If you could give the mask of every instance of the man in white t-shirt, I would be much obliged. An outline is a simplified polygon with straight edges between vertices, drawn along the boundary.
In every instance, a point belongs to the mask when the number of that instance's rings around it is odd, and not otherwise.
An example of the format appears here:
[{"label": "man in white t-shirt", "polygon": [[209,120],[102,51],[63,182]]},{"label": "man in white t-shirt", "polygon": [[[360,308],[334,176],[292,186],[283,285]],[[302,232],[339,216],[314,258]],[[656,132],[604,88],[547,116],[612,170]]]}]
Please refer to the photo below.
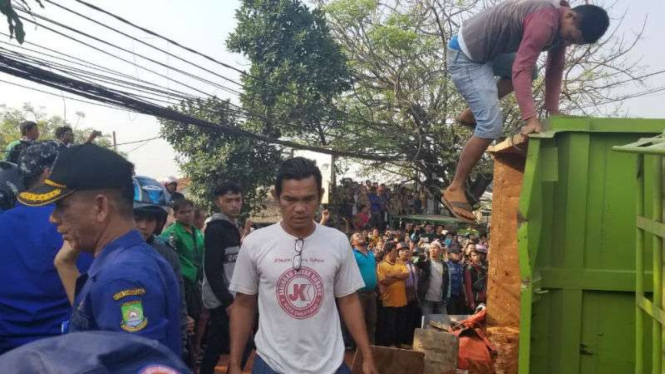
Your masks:
[{"label": "man in white t-shirt", "polygon": [[314,374],[350,374],[350,370],[344,362],[344,344],[341,332],[338,308],[363,357],[363,374],[378,374],[372,358],[361,305],[356,291],[365,287],[348,240],[344,234],[334,229],[315,224],[314,217],[323,193],[321,172],[313,161],[298,157],[285,161],[278,171],[273,195],[279,204],[282,216],[280,223],[255,231],[244,239],[229,288],[236,293],[231,313],[231,350],[229,374],[241,374],[240,364],[245,344],[251,333],[258,300],[259,328],[255,338],[257,353],[253,366],[253,373]]}]

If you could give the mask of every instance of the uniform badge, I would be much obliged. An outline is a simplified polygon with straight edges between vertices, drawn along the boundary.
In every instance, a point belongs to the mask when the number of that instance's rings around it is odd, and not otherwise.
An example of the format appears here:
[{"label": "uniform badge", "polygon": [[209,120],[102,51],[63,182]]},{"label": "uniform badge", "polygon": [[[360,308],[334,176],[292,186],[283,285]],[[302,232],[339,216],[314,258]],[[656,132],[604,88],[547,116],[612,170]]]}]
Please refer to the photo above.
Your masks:
[{"label": "uniform badge", "polygon": [[144,315],[142,303],[141,301],[131,301],[121,305],[122,320],[121,327],[124,331],[133,332],[139,331],[146,327],[148,322]]}]

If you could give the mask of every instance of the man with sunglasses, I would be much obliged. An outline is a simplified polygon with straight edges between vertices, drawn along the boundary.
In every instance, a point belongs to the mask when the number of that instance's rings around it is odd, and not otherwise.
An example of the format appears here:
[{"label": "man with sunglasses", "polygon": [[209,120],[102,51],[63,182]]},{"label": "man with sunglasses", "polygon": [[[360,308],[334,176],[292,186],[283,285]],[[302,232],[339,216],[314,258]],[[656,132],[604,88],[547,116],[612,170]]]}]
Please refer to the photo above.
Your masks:
[{"label": "man with sunglasses", "polygon": [[361,233],[354,233],[351,238],[351,242],[354,256],[364,282],[366,286],[357,292],[363,309],[368,336],[371,344],[375,344],[375,335],[377,312],[377,296],[375,291],[377,286],[376,261],[374,253],[368,250],[368,245]]},{"label": "man with sunglasses", "polygon": [[356,291],[365,286],[355,261],[349,241],[342,232],[315,223],[314,218],[323,193],[321,172],[313,161],[299,157],[285,161],[278,171],[273,195],[281,211],[282,221],[274,225],[254,231],[243,240],[229,289],[236,294],[231,310],[231,351],[229,367],[229,374],[240,374],[243,350],[252,330],[252,325],[257,307],[260,315],[258,332],[255,337],[257,355],[253,365],[253,373],[350,374],[350,370],[344,362],[344,347],[338,310],[364,358],[363,374],[377,374],[372,357],[361,304]]}]

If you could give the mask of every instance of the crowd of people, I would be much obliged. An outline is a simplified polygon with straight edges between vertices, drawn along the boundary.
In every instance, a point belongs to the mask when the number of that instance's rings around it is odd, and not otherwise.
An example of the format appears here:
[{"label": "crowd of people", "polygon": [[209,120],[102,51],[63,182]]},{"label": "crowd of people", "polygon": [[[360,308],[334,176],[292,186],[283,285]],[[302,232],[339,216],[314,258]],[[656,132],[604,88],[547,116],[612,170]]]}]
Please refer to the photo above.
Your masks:
[{"label": "crowd of people", "polygon": [[389,186],[384,183],[379,183],[368,180],[363,183],[356,182],[346,177],[337,188],[335,202],[338,207],[337,212],[349,227],[349,230],[361,230],[373,227],[377,227],[383,230],[390,225],[394,217],[403,215],[435,213],[434,194],[424,184],[413,188],[397,184]]},{"label": "crowd of people", "polygon": [[[0,183],[10,188],[1,191],[0,244],[0,355],[0,368],[4,357],[21,357],[22,349],[39,340],[96,331],[138,335],[156,342],[204,373],[212,373],[221,353],[230,353],[229,374],[240,374],[255,348],[254,373],[351,373],[344,361],[344,347],[354,343],[363,358],[363,374],[378,374],[369,343],[405,347],[412,343],[414,328],[428,315],[473,313],[487,298],[487,239],[428,225],[390,228],[391,216],[432,211],[432,192],[421,186],[414,191],[368,182],[361,184],[346,179],[340,189],[343,203],[338,213],[347,221],[352,236],[313,221],[323,196],[322,175],[315,162],[302,158],[287,159],[276,172],[273,194],[283,218],[279,223],[254,231],[238,224],[243,190],[231,180],[219,186],[212,197],[218,210],[205,225],[205,213],[176,191],[176,181],[167,181],[165,189],[136,182],[133,165],[119,154],[91,143],[100,134],[94,131],[83,145],[75,145],[71,127],[58,128],[55,141],[40,141],[39,125],[31,121],[20,124],[21,138],[7,146]],[[545,110],[552,115],[559,115],[559,99],[567,46],[595,43],[606,31],[610,21],[604,9],[589,4],[571,8],[567,1],[508,0],[471,17],[447,45],[451,79],[470,107],[457,120],[475,131],[462,152],[454,178],[442,195],[442,204],[460,220],[474,221],[473,208],[465,196],[464,185],[470,172],[492,141],[503,134],[499,99],[514,90],[524,121],[523,135],[542,131],[530,86],[540,52],[549,51],[545,82]],[[52,354],[50,359],[68,359],[68,368],[90,364],[91,359]],[[25,362],[47,356],[25,355]],[[15,207],[9,197],[20,192]],[[175,222],[166,224],[171,208]]]},{"label": "crowd of people", "polygon": [[370,231],[364,230],[353,233],[350,238],[356,260],[366,286],[359,291],[370,341],[382,345],[409,348],[413,341],[414,329],[422,326],[422,317],[434,314],[443,315],[460,315],[473,314],[478,307],[486,302],[488,241],[486,236],[478,236],[475,232],[459,233],[445,230],[443,226],[407,224],[403,228],[381,231],[377,228]]}]

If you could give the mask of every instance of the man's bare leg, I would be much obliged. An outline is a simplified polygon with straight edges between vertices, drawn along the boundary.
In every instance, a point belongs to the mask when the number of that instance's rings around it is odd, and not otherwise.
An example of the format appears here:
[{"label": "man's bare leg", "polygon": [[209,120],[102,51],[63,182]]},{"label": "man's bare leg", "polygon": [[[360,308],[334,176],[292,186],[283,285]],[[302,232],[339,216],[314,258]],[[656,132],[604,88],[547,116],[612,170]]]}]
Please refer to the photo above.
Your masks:
[{"label": "man's bare leg", "polygon": [[[497,81],[498,96],[500,100],[501,99],[513,92],[514,88],[511,79],[502,78]],[[476,122],[472,112],[470,108],[466,108],[459,117],[460,122],[465,123],[471,124],[475,124]]]},{"label": "man's bare leg", "polygon": [[[472,136],[464,147],[460,157],[454,178],[448,188],[443,192],[443,198],[449,202],[469,203],[465,195],[464,184],[472,169],[480,159],[492,141],[492,139],[486,139]],[[471,211],[467,211],[459,208],[453,208],[454,212],[466,219],[475,220],[475,218]]]}]

